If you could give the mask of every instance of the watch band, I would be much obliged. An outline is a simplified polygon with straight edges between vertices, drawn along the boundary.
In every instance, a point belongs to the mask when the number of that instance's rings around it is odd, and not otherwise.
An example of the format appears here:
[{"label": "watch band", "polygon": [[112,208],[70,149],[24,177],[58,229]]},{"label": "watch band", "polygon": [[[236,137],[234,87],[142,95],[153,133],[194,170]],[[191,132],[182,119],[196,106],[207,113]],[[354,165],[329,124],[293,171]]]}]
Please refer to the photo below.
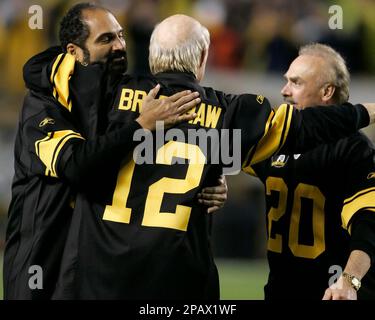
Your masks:
[{"label": "watch band", "polygon": [[356,277],[346,272],[343,272],[342,275],[345,279],[347,279],[352,287],[357,291],[360,289],[361,285],[361,281]]}]

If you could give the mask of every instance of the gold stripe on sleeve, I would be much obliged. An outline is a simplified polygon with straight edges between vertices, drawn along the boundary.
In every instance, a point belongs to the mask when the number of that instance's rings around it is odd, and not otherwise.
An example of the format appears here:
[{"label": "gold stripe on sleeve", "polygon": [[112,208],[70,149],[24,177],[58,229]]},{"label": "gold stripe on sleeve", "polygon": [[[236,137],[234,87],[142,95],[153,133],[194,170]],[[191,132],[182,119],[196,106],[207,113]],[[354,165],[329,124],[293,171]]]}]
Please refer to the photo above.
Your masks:
[{"label": "gold stripe on sleeve", "polygon": [[66,108],[71,112],[72,105],[71,101],[69,97],[69,80],[74,70],[75,63],[75,59],[73,55],[67,54],[63,54],[63,56],[59,56],[54,64],[52,69],[51,80],[53,87],[53,93],[55,98]]},{"label": "gold stripe on sleeve", "polygon": [[359,191],[353,196],[345,200],[344,203],[343,209],[341,213],[342,223],[343,228],[347,230],[350,220],[357,211],[364,209],[371,211],[375,211],[375,187]]},{"label": "gold stripe on sleeve", "polygon": [[[253,150],[253,155],[249,157],[245,163],[245,166],[243,166],[243,171],[247,172],[245,169],[268,158],[279,151],[284,144],[288,135],[290,127],[293,111],[293,107],[287,104],[283,104],[277,109],[273,118],[269,118],[266,124],[267,128],[263,136],[259,142],[256,146],[255,153]],[[251,153],[251,149],[249,153]]]},{"label": "gold stripe on sleeve", "polygon": [[45,176],[58,177],[56,170],[57,160],[60,152],[63,147],[67,141],[73,138],[77,139],[84,139],[80,134],[75,132],[71,130],[63,130],[61,131],[49,132],[46,137],[42,139],[35,142],[35,149],[37,155],[46,167]]},{"label": "gold stripe on sleeve", "polygon": [[50,82],[53,83],[53,78],[54,78],[57,67],[58,67],[61,60],[65,54],[61,53],[63,54],[59,54],[56,59],[52,67],[52,71],[50,77]]}]

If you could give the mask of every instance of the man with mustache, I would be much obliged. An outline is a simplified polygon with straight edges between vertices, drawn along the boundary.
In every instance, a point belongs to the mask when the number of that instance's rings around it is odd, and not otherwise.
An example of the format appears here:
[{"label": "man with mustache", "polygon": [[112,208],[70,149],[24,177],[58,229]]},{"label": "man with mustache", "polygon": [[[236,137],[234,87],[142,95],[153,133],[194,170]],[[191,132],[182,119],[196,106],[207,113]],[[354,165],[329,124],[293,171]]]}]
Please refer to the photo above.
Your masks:
[{"label": "man with mustache", "polygon": [[[49,299],[55,287],[63,249],[71,219],[76,191],[89,184],[92,176],[100,169],[111,165],[115,158],[122,160],[133,148],[132,136],[137,129],[154,130],[156,120],[164,121],[166,126],[193,119],[195,115],[185,113],[199,101],[197,94],[184,91],[162,100],[155,99],[159,86],[152,89],[144,101],[142,110],[139,116],[124,127],[105,135],[100,132],[101,125],[96,114],[100,112],[100,102],[94,102],[95,92],[85,100],[73,96],[64,100],[63,95],[69,88],[62,86],[60,80],[69,66],[78,61],[76,68],[83,68],[92,64],[90,80],[80,84],[80,79],[72,78],[85,92],[97,84],[104,64],[108,65],[107,75],[112,82],[127,69],[126,47],[122,29],[113,15],[106,9],[96,5],[83,3],[73,7],[61,21],[60,38],[62,49],[74,56],[70,61],[62,60],[56,61],[51,70],[47,67],[41,71],[25,66],[25,79],[30,91],[26,96],[20,118],[15,147],[15,173],[12,189],[12,199],[9,210],[4,261],[4,299]],[[53,49],[38,55],[35,59],[39,61],[48,60],[51,52],[59,52],[61,49]],[[39,266],[42,271],[39,278],[32,277]],[[84,104],[89,107],[83,109],[79,106]],[[48,72],[52,73],[52,77],[45,76]],[[49,92],[53,90],[54,98]]]}]

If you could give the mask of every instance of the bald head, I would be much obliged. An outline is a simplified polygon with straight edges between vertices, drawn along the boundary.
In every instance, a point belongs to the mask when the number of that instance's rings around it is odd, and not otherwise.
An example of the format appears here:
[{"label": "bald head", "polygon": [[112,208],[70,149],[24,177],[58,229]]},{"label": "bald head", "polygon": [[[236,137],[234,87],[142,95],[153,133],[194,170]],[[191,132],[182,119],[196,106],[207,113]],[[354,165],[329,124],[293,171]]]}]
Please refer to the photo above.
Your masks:
[{"label": "bald head", "polygon": [[189,41],[192,37],[197,35],[197,33],[201,32],[201,24],[196,20],[188,16],[179,14],[178,15],[174,15],[167,18],[157,25],[154,31],[155,42],[156,41],[162,46],[168,49],[171,49],[177,46],[180,46]]},{"label": "bald head", "polygon": [[190,72],[194,74],[199,81],[203,76],[209,45],[209,31],[196,20],[188,16],[179,14],[168,17],[155,27],[150,40],[150,57],[149,55],[150,68],[153,74],[170,70],[175,71]]}]

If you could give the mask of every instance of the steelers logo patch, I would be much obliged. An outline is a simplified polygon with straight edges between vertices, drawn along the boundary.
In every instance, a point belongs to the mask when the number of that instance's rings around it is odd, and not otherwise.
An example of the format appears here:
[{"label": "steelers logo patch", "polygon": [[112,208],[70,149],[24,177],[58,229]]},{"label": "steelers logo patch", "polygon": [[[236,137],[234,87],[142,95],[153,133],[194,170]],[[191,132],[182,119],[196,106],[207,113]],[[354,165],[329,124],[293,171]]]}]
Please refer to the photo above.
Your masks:
[{"label": "steelers logo patch", "polygon": [[289,156],[285,155],[278,155],[277,157],[273,156],[271,165],[272,167],[281,168],[285,166],[289,158]]},{"label": "steelers logo patch", "polygon": [[260,95],[258,95],[256,99],[256,100],[259,104],[263,104],[264,100],[264,96]]}]

